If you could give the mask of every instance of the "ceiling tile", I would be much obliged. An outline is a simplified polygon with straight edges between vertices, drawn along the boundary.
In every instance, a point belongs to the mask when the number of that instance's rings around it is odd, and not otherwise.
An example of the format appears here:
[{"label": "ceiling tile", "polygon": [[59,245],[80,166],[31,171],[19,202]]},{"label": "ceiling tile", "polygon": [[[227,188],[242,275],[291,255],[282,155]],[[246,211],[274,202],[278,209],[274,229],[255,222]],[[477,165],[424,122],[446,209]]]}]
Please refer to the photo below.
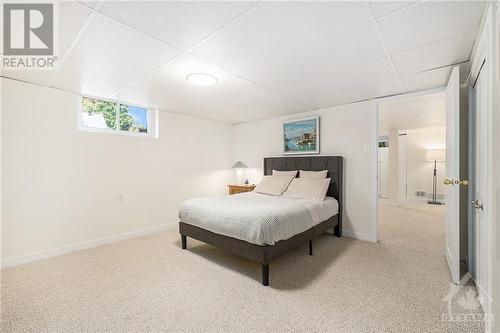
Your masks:
[{"label": "ceiling tile", "polygon": [[[184,54],[174,60],[158,68],[131,85],[131,88],[137,89],[149,92],[153,96],[157,95],[167,100],[171,100],[172,105],[208,102],[221,97],[227,94],[242,93],[249,94],[254,86],[242,80],[231,74],[227,73],[192,56]],[[187,75],[191,73],[206,73],[216,77],[218,81],[214,86],[206,87],[195,86],[186,80]]]},{"label": "ceiling tile", "polygon": [[187,50],[201,40],[256,4],[254,1],[217,2],[189,1],[184,2],[176,1],[109,1],[101,3],[99,11],[117,20],[149,34],[174,46],[183,50]]},{"label": "ceiling tile", "polygon": [[399,74],[402,75],[424,71],[436,68],[459,63],[469,60],[476,33],[466,33],[464,34],[443,40],[420,47],[399,53],[393,56],[394,63]]},{"label": "ceiling tile", "polygon": [[122,87],[118,84],[97,79],[96,79],[83,74],[65,71],[59,71],[55,76],[51,86],[89,96],[107,98],[109,97]]},{"label": "ceiling tile", "polygon": [[165,110],[169,110],[166,106],[162,108],[159,103],[160,99],[145,91],[128,87],[124,87],[114,93],[114,94],[109,97],[124,102],[129,103],[140,106],[145,106],[153,108],[160,108]]},{"label": "ceiling tile", "polygon": [[275,63],[260,68],[256,71],[243,74],[244,77],[258,84],[278,93],[291,98],[311,107],[319,107],[337,105],[351,101],[373,97],[378,85],[374,83],[396,78],[391,66],[379,41],[373,24],[369,23],[338,36],[327,43],[322,43]]},{"label": "ceiling tile", "polygon": [[403,92],[401,82],[399,78],[392,78],[394,79],[390,79],[381,81],[376,81],[374,92],[375,92],[374,97],[384,97],[396,95],[404,93]]},{"label": "ceiling tile", "polygon": [[292,54],[341,32],[370,20],[370,10],[367,4],[362,2],[321,2],[264,2],[249,11],[241,18],[194,49],[191,53],[209,62],[234,73],[240,74],[255,69],[255,68]]},{"label": "ceiling tile", "polygon": [[98,2],[99,1],[91,1],[83,0],[79,0],[78,2],[88,7],[93,8],[95,7]]},{"label": "ceiling tile", "polygon": [[455,2],[445,1],[425,1],[406,8],[394,14],[382,18],[377,21],[382,34],[388,48],[391,53],[396,53],[414,48],[430,43],[448,38],[468,32],[475,32],[479,25],[484,4],[483,2],[473,1],[459,1]]},{"label": "ceiling tile", "polygon": [[238,117],[239,119],[233,116],[232,123],[245,122],[267,119],[268,118],[294,114],[309,111],[310,108],[279,96],[272,93],[267,92],[257,96],[252,97],[245,109],[246,111],[246,117]]},{"label": "ceiling tile", "polygon": [[69,48],[74,41],[80,31],[91,14],[92,10],[82,4],[72,1],[59,1],[59,12],[60,10],[59,18],[60,22],[59,35],[59,50],[60,58],[64,57]]},{"label": "ceiling tile", "polygon": [[374,15],[376,18],[389,14],[418,2],[419,1],[374,1],[369,3]]},{"label": "ceiling tile", "polygon": [[177,50],[158,40],[136,31],[131,28],[105,17],[101,15],[96,15],[79,41],[65,60],[61,67],[62,70],[81,73],[102,80],[123,84],[128,83],[160,65],[178,54]]},{"label": "ceiling tile", "polygon": [[14,79],[33,83],[41,85],[46,85],[47,87],[51,83],[54,76],[55,71],[51,70],[2,70],[0,75],[10,78]]},{"label": "ceiling tile", "polygon": [[[454,66],[448,66],[440,68],[423,72],[415,73],[403,76],[401,76],[401,81],[405,92],[412,92],[444,87],[447,85],[452,70]],[[471,64],[470,62],[466,62],[459,65],[460,69],[460,82],[465,82],[470,71]]]},{"label": "ceiling tile", "polygon": [[412,92],[443,87],[446,86],[452,70],[452,66],[442,68],[403,76],[402,75],[401,80],[403,87],[406,92]]},{"label": "ceiling tile", "polygon": [[395,95],[402,93],[398,79],[393,79],[378,81],[374,79],[370,78],[369,75],[365,78],[361,77],[351,77],[344,79],[340,85],[332,86],[330,91],[324,88],[324,94],[318,98],[317,108],[324,108],[332,106],[348,104],[350,103],[367,100],[379,97],[383,97]]},{"label": "ceiling tile", "polygon": [[294,114],[310,110],[310,108],[265,90],[261,90],[260,93],[252,95],[240,95],[238,98],[234,99],[229,96],[225,99],[220,100],[214,104],[212,108],[196,114],[206,114],[214,119],[228,122],[232,124],[260,120],[268,118]]},{"label": "ceiling tile", "polygon": [[444,93],[428,95],[407,98],[403,98],[395,100],[383,101],[379,104],[379,131],[387,131],[390,129],[412,129],[424,127],[436,127],[445,125],[446,115],[446,103]]}]

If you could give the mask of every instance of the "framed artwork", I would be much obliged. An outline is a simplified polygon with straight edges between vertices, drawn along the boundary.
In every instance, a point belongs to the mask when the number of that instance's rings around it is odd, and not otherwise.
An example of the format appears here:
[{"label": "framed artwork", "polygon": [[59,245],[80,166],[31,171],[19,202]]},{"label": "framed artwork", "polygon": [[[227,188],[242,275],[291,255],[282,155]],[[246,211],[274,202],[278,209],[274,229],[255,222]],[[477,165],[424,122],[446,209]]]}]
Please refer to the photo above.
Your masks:
[{"label": "framed artwork", "polygon": [[311,117],[291,120],[283,122],[283,155],[298,154],[319,154],[319,139],[320,135],[319,130],[319,116]]}]

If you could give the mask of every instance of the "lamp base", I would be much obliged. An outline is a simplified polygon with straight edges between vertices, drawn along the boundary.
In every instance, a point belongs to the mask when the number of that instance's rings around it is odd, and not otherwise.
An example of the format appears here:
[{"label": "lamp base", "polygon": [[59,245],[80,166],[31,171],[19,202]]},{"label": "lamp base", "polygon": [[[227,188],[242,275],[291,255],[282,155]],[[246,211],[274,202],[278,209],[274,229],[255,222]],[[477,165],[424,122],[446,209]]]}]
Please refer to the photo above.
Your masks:
[{"label": "lamp base", "polygon": [[430,204],[439,205],[444,205],[444,203],[436,201],[433,201],[431,200],[426,203]]}]

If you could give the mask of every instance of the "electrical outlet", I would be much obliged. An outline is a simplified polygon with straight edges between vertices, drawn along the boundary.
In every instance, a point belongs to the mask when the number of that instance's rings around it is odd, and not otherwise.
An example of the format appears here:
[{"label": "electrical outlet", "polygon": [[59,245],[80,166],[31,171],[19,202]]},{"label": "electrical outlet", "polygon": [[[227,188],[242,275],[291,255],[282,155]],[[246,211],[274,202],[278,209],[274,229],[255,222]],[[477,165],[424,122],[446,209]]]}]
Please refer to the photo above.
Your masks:
[{"label": "electrical outlet", "polygon": [[118,194],[117,197],[117,202],[119,203],[123,203],[125,200],[125,198],[123,194]]}]

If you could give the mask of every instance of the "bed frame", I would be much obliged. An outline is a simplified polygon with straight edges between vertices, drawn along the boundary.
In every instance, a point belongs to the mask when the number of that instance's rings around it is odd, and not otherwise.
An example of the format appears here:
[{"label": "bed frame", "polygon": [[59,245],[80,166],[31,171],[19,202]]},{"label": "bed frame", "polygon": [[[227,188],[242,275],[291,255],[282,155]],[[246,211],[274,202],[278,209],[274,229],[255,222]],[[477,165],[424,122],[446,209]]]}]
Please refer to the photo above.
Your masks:
[{"label": "bed frame", "polygon": [[311,228],[288,239],[279,241],[272,245],[258,245],[234,238],[212,232],[183,222],[179,222],[179,231],[181,235],[181,243],[182,249],[187,249],[187,236],[217,247],[229,252],[260,263],[262,272],[262,283],[265,287],[269,285],[269,264],[275,259],[288,252],[309,242],[309,255],[313,255],[313,240],[316,239],[327,231],[333,229],[335,236],[342,237],[343,190],[343,157],[339,156],[309,156],[307,157],[276,157],[264,158],[264,175],[271,175],[273,169],[283,171],[300,170],[313,171],[328,170],[328,176],[331,180],[327,195],[337,199],[339,206],[339,213],[332,217]]}]

